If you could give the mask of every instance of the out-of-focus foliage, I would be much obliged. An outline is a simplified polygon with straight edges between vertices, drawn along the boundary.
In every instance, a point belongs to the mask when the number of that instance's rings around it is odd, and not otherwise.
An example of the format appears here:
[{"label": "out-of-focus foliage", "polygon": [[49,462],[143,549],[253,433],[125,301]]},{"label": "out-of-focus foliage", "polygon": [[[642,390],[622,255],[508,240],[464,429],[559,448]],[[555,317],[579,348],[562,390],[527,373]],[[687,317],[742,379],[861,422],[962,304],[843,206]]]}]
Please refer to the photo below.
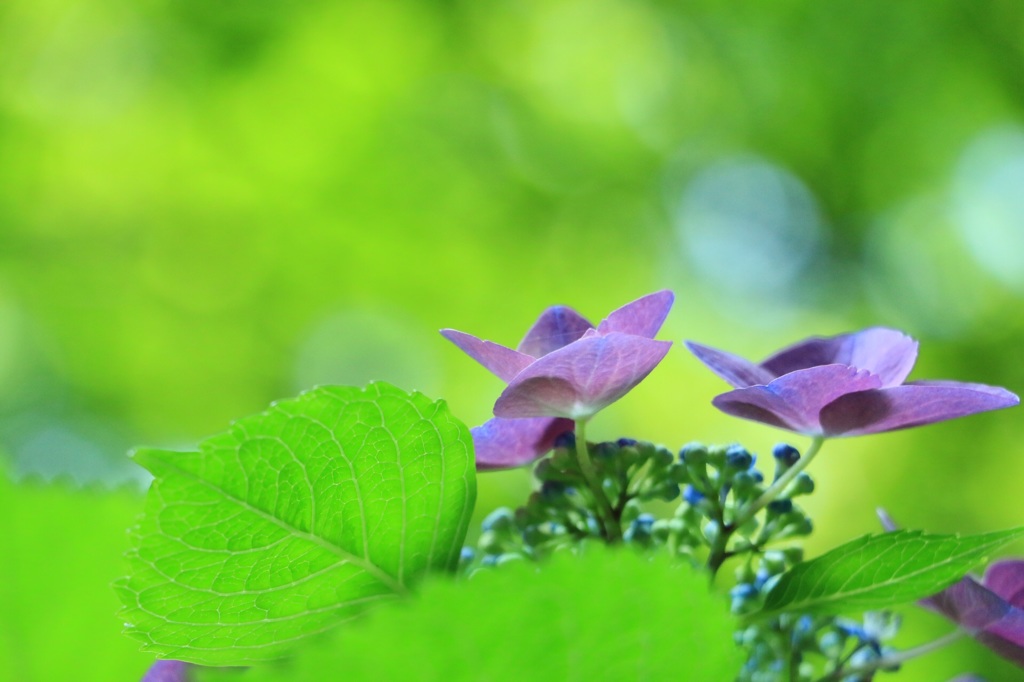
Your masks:
[{"label": "out-of-focus foliage", "polygon": [[[879,323],[899,327],[922,339],[920,374],[1024,388],[1024,201],[1024,4],[1004,0],[891,3],[880,0],[777,1],[748,3],[599,0],[356,0],[337,3],[8,0],[0,4],[0,437],[15,476],[69,474],[76,482],[145,480],[123,455],[129,445],[190,446],[231,419],[317,383],[361,383],[378,378],[449,399],[455,413],[472,424],[484,421],[501,385],[436,336],[439,327],[469,328],[510,344],[545,305],[563,301],[593,316],[622,300],[667,285],[679,296],[662,338],[694,338],[756,358],[793,339]],[[872,508],[883,503],[909,525],[937,532],[977,532],[1021,524],[1024,512],[1008,484],[1024,475],[1024,417],[1011,410],[903,433],[830,444],[816,465],[819,491],[812,503],[818,550],[875,529]],[[707,402],[725,386],[676,349],[642,386],[593,423],[595,439],[632,435],[667,443],[740,440],[763,453],[779,434],[716,414]],[[989,654],[961,646],[909,666],[902,679],[937,680],[954,669],[983,669]],[[478,509],[519,502],[529,485],[524,473],[485,476]],[[107,566],[98,525],[82,566]],[[56,529],[35,536],[40,556],[64,536]],[[85,613],[92,595],[69,593],[63,607]],[[922,628],[948,627],[924,615]],[[926,637],[909,628],[907,643]]]},{"label": "out-of-focus foliage", "polygon": [[[553,557],[540,573],[529,560],[484,570],[467,582],[438,579],[427,583],[413,603],[385,605],[368,615],[361,627],[337,631],[315,647],[308,647],[283,665],[255,670],[251,676],[210,675],[202,680],[233,680],[310,682],[328,677],[364,682],[386,679],[465,682],[480,680],[511,682],[528,678],[574,682],[630,679],[653,680],[672,678],[682,670],[699,680],[725,680],[742,665],[742,655],[729,636],[735,624],[716,595],[706,592],[707,576],[665,560],[650,561],[630,551],[614,551],[595,544],[578,557],[569,550]],[[494,599],[496,593],[509,598]]]},{"label": "out-of-focus foliage", "polygon": [[0,540],[0,679],[36,682],[55,680],[135,680],[141,677],[153,658],[138,651],[138,645],[121,634],[122,625],[115,615],[119,604],[109,584],[125,570],[121,556],[125,543],[125,520],[131,520],[141,509],[142,498],[133,492],[95,489],[75,490],[66,485],[42,486],[31,482],[15,487],[4,476],[0,478],[0,517],[3,529]]}]

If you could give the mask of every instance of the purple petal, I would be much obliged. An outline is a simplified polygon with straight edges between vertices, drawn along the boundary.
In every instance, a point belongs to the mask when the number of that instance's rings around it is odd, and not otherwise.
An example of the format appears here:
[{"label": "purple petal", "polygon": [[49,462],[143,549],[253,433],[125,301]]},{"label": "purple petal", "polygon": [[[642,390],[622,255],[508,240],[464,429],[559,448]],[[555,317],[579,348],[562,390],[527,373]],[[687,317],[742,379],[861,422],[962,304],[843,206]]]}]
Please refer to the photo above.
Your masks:
[{"label": "purple petal", "polygon": [[991,564],[986,571],[983,579],[984,585],[997,594],[1013,606],[1019,608],[1024,608],[1024,560],[1003,560]]},{"label": "purple petal", "polygon": [[[1004,636],[998,632],[984,631],[977,634],[975,638],[1002,657],[1015,663],[1019,666],[1024,667],[1024,648],[1013,639]],[[1014,632],[1019,632],[1022,626],[1019,613],[1015,612],[1007,621],[1007,628]]]},{"label": "purple petal", "polygon": [[879,378],[869,372],[842,365],[825,365],[796,371],[783,376],[763,386],[753,386],[742,388],[717,396],[713,401],[714,405],[728,414],[809,435],[822,435],[823,430],[819,418],[822,408],[845,394],[876,388],[881,384]]},{"label": "purple petal", "polygon": [[876,509],[876,513],[883,527],[886,531],[895,531],[899,529],[899,527],[889,513],[883,508],[880,507]]},{"label": "purple petal", "polygon": [[663,290],[645,296],[626,304],[612,312],[598,325],[598,331],[603,334],[618,332],[640,336],[647,338],[652,338],[657,334],[665,320],[674,302],[674,294],[669,290]]},{"label": "purple petal", "polygon": [[175,660],[158,660],[150,667],[140,682],[185,682],[189,679],[188,672],[188,664],[184,662]]},{"label": "purple petal", "polygon": [[540,358],[579,339],[586,331],[593,329],[593,325],[573,309],[566,306],[554,306],[545,310],[530,329],[518,346],[518,351],[534,358]]},{"label": "purple petal", "polygon": [[744,388],[756,385],[765,385],[771,382],[776,376],[762,367],[738,356],[690,341],[686,341],[685,345],[697,358],[715,373],[735,388]]},{"label": "purple petal", "polygon": [[518,467],[535,461],[552,449],[554,441],[561,435],[574,430],[574,422],[567,419],[545,418],[511,419],[493,418],[484,424],[471,430],[474,443],[477,470],[492,470]]},{"label": "purple petal", "polygon": [[602,336],[589,336],[539,359],[510,382],[495,404],[494,413],[498,417],[513,418],[555,416],[577,419],[587,418],[624,395],[650,373],[671,348],[671,342],[650,340],[642,337],[618,333]]},{"label": "purple petal", "polygon": [[831,337],[813,337],[778,352],[760,364],[775,376],[781,376],[800,369],[829,364],[841,364],[869,371],[881,378],[883,387],[900,385],[910,373],[917,356],[918,343],[910,337],[896,330],[875,326],[858,332]]},{"label": "purple petal", "polygon": [[534,358],[519,352],[489,341],[485,341],[471,335],[452,329],[443,329],[439,332],[446,338],[486,368],[507,383],[532,362]]},{"label": "purple petal", "polygon": [[922,600],[920,604],[947,617],[966,629],[972,631],[982,630],[1005,616],[1012,607],[993,592],[981,585],[971,577],[966,577],[939,593]]},{"label": "purple petal", "polygon": [[[1019,609],[1011,606],[1001,618],[985,627],[984,632],[985,638],[978,637],[1003,656],[1024,664],[1024,614],[1024,610]],[[994,642],[992,638],[998,638],[1010,646],[1001,647],[993,646]]]},{"label": "purple petal", "polygon": [[1019,403],[1019,398],[1007,390],[993,386],[943,381],[931,382],[914,382],[901,386],[863,392],[840,397],[821,411],[821,422],[828,436],[851,436],[889,431],[928,424],[960,417],[980,412],[1010,407]]}]

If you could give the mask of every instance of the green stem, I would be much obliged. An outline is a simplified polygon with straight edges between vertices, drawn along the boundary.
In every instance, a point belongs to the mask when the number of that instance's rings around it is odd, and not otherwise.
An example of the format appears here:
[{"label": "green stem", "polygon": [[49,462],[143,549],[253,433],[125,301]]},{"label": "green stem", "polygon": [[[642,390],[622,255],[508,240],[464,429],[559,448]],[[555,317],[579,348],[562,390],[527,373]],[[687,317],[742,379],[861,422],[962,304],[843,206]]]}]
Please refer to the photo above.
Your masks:
[{"label": "green stem", "polygon": [[743,508],[739,513],[732,525],[737,528],[741,527],[756,515],[762,509],[779,496],[793,480],[807,467],[819,452],[825,439],[821,436],[816,436],[804,455],[788,469],[767,489],[753,502]]},{"label": "green stem", "polygon": [[586,420],[580,419],[575,422],[576,457],[582,473],[594,496],[598,511],[604,522],[604,527],[610,543],[618,543],[622,537],[622,532],[619,519],[615,514],[597,476],[595,469],[589,455],[589,450],[586,439]]},{"label": "green stem", "polygon": [[817,682],[829,682],[842,679],[848,676],[872,672],[884,668],[893,667],[936,650],[954,642],[966,635],[966,631],[959,629],[932,641],[907,650],[888,655],[866,664],[847,668],[840,668],[824,678],[820,678]]}]

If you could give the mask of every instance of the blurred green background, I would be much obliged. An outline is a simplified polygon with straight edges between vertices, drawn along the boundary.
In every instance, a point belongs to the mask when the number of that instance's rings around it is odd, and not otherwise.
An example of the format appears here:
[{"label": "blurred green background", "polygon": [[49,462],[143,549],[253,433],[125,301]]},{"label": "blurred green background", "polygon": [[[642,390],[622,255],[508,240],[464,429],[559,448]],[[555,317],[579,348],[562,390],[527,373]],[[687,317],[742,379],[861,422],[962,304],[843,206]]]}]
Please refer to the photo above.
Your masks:
[{"label": "blurred green background", "polygon": [[[280,0],[6,0],[0,4],[0,446],[10,482],[0,483],[0,679],[137,679],[151,660],[120,634],[109,582],[121,572],[124,531],[138,512],[146,478],[124,454],[132,445],[187,446],[239,417],[313,385],[382,379],[446,399],[471,426],[486,420],[501,383],[436,334],[449,326],[513,345],[545,305],[569,303],[595,321],[616,306],[659,287],[674,288],[678,300],[661,338],[691,338],[757,358],[802,337],[885,323],[908,331],[923,342],[916,376],[1024,386],[1024,5],[1013,0],[690,2],[655,0],[379,0],[293,3]],[[971,532],[1024,524],[1018,484],[1024,477],[1024,416],[1016,409],[906,432],[831,443],[814,468],[820,491],[809,504],[818,522],[813,552],[877,528],[873,508],[883,504],[908,527]],[[678,347],[642,386],[593,422],[592,438],[635,436],[677,447],[688,440],[743,443],[764,454],[787,434],[719,415],[708,401],[726,387]],[[899,680],[935,682],[972,669],[999,681],[1022,676],[969,641],[908,665]],[[518,503],[530,486],[526,471],[482,476],[479,511]],[[908,607],[904,646],[947,632],[948,624]]]}]

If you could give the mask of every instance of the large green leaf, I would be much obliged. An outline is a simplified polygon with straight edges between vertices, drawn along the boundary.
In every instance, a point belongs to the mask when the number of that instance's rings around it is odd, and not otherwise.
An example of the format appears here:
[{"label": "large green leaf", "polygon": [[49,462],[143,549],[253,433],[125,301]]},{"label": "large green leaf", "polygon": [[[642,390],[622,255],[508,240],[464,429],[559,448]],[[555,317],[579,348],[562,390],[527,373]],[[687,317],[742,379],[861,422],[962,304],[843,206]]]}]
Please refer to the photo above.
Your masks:
[{"label": "large green leaf", "polygon": [[[253,682],[294,682],[410,680],[429,682],[517,682],[523,680],[582,682],[633,680],[733,680],[744,659],[733,641],[734,621],[721,598],[708,592],[707,577],[686,567],[594,545],[583,557],[559,553],[539,569],[535,563],[517,562],[477,574],[468,581],[436,580],[425,585],[413,600],[378,610],[359,624],[333,634],[323,642],[298,650],[295,660],[255,670],[244,678]],[[232,679],[222,673],[212,679]]]},{"label": "large green leaf", "polygon": [[995,549],[1024,535],[1024,528],[972,536],[932,535],[906,530],[859,538],[832,550],[816,559],[799,564],[783,575],[766,596],[763,614],[770,614],[784,611],[807,613],[831,613],[882,608],[922,598],[940,591],[962,577]]},{"label": "large green leaf", "polygon": [[235,422],[228,432],[204,441],[197,452],[139,451],[134,457],[156,476],[129,556],[131,575],[118,584],[128,634],[142,641],[145,649],[163,657],[215,665],[239,665],[279,657],[298,641],[359,615],[367,606],[405,593],[409,584],[429,570],[455,567],[475,499],[475,477],[470,434],[442,403],[377,382],[363,390],[349,387],[323,387],[273,405],[265,413]]}]

